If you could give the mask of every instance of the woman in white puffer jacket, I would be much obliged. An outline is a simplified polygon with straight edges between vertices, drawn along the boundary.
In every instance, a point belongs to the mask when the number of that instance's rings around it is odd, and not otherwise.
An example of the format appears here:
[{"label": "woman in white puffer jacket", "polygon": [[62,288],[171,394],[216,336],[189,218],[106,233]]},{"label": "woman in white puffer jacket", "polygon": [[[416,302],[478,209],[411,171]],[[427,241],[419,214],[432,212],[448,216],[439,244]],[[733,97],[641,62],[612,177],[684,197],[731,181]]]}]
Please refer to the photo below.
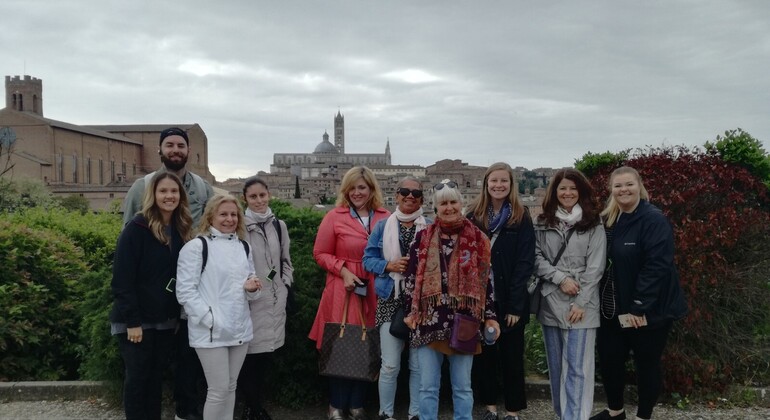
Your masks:
[{"label": "woman in white puffer jacket", "polygon": [[245,232],[243,213],[235,197],[218,195],[212,198],[207,205],[200,225],[200,236],[187,243],[182,249],[178,260],[176,293],[177,299],[188,315],[189,341],[200,359],[208,385],[208,391],[204,408],[204,419],[232,419],[235,405],[235,391],[239,372],[245,358],[249,342],[254,338],[248,301],[256,299],[261,288],[261,281],[256,277],[248,245],[241,240]]}]

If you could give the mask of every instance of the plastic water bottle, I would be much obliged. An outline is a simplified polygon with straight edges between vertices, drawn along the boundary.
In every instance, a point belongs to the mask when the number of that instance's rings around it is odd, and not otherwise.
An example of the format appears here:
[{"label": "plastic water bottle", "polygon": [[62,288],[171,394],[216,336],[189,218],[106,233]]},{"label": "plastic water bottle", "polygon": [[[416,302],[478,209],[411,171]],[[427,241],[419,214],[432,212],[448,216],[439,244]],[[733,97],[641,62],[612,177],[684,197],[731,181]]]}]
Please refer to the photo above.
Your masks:
[{"label": "plastic water bottle", "polygon": [[485,344],[489,345],[493,345],[495,342],[495,334],[496,332],[494,327],[487,327],[484,331],[483,335]]}]

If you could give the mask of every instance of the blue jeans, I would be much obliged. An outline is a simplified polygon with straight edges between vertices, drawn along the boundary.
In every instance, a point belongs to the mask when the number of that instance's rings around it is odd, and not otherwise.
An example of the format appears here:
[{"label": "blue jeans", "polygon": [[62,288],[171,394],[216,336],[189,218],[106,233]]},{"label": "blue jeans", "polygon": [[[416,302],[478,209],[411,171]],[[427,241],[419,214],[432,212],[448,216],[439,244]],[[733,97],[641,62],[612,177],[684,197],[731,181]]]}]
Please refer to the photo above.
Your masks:
[{"label": "blue jeans", "polygon": [[[445,355],[432,349],[426,345],[415,348],[418,358],[421,378],[420,391],[419,416],[420,420],[436,420],[438,416],[439,394],[441,379],[441,368]],[[452,389],[454,420],[472,420],[473,396],[471,385],[471,373],[473,361],[473,355],[457,355],[448,356],[450,368],[450,380]]]},{"label": "blue jeans", "polygon": [[[394,403],[401,362],[401,356],[404,346],[404,341],[389,334],[390,322],[385,322],[380,328],[381,361],[382,360],[378,385],[380,405],[379,414],[386,414],[392,418],[394,414]],[[410,402],[408,411],[409,417],[418,415],[419,409],[420,374],[419,369],[419,364],[416,351],[412,348],[409,352],[409,367],[410,373],[409,380]]]},{"label": "blue jeans", "polygon": [[597,329],[593,328],[581,329],[562,329],[558,327],[543,326],[543,336],[546,349],[553,406],[557,416],[565,420],[578,420],[590,417],[593,402],[594,386],[594,347]]}]

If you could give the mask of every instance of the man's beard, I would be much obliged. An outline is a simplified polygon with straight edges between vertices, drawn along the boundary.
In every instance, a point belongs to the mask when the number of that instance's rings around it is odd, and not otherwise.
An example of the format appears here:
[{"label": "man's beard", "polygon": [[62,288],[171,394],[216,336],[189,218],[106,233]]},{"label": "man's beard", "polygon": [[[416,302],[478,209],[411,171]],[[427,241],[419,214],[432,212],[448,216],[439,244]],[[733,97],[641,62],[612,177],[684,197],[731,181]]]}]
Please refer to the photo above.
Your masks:
[{"label": "man's beard", "polygon": [[185,168],[187,161],[187,156],[183,156],[181,161],[176,161],[172,160],[161,154],[160,157],[161,161],[166,168],[171,171],[179,171]]}]

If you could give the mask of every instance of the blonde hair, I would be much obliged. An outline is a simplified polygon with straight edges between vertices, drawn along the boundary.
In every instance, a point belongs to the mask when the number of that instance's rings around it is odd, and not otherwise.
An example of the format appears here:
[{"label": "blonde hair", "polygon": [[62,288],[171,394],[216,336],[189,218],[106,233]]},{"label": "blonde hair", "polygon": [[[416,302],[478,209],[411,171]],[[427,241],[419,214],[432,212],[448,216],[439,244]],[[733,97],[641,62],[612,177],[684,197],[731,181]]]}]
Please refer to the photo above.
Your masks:
[{"label": "blonde hair", "polygon": [[199,234],[204,235],[208,234],[212,226],[211,222],[216,212],[223,203],[234,203],[237,208],[237,214],[238,220],[237,227],[235,232],[240,239],[244,239],[246,236],[246,232],[243,209],[238,199],[234,196],[217,194],[209,200],[205,208],[199,227]]},{"label": "blonde hair", "polygon": [[179,233],[185,243],[192,238],[192,226],[193,222],[189,208],[187,195],[181,180],[174,174],[160,170],[152,178],[149,185],[145,186],[141,213],[146,220],[149,228],[155,238],[164,245],[169,245],[169,239],[166,234],[162,216],[155,197],[159,182],[165,179],[170,179],[177,184],[179,192],[179,201],[177,206],[172,213],[171,218],[172,225]]},{"label": "blonde hair", "polygon": [[524,207],[520,200],[518,192],[518,187],[515,182],[515,177],[513,169],[509,164],[502,162],[498,162],[491,165],[487,170],[484,176],[482,187],[483,191],[470,206],[470,213],[472,213],[476,224],[485,231],[489,229],[486,213],[487,209],[491,202],[487,184],[490,174],[495,171],[502,170],[507,172],[510,178],[510,191],[507,199],[511,204],[511,214],[506,224],[510,226],[521,221],[526,212]]},{"label": "blonde hair", "polygon": [[610,193],[605,209],[601,212],[601,216],[605,217],[605,225],[608,227],[612,227],[617,220],[621,212],[620,208],[612,193],[612,188],[613,180],[616,176],[626,174],[632,174],[638,183],[640,188],[640,199],[649,200],[649,195],[643,183],[640,175],[636,169],[627,166],[623,166],[614,170],[609,177],[608,186]]},{"label": "blonde hair", "polygon": [[336,206],[341,207],[351,207],[348,194],[353,188],[354,184],[362,178],[370,189],[370,195],[365,205],[368,210],[374,210],[382,207],[384,202],[381,189],[373,172],[367,166],[356,166],[347,171],[342,180],[336,202]]}]

